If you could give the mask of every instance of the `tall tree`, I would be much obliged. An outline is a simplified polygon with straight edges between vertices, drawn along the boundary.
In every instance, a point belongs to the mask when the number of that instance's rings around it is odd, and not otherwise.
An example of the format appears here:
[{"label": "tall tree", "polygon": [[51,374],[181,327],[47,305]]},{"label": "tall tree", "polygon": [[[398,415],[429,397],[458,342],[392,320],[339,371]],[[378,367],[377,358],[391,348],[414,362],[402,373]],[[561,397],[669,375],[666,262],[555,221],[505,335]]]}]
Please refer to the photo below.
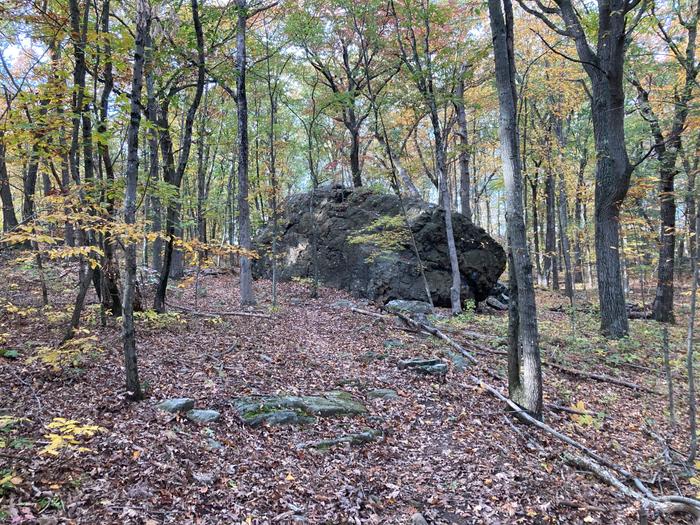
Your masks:
[{"label": "tall tree", "polygon": [[[574,5],[574,0],[554,0],[554,6],[547,6],[536,0],[518,0],[523,9],[539,18],[554,32],[572,40],[576,47],[578,58],[566,57],[581,63],[591,83],[593,127],[596,151],[595,192],[595,219],[596,261],[602,333],[612,338],[618,338],[628,334],[628,321],[620,262],[620,210],[629,187],[633,166],[628,156],[624,124],[625,116],[624,67],[625,53],[633,32],[646,9],[646,0],[600,0],[597,4],[597,28],[590,28],[590,38],[585,28],[589,27],[588,7],[580,8]],[[556,17],[564,23],[563,27],[551,18]],[[590,42],[591,38],[595,39],[595,51]]]},{"label": "tall tree", "polygon": [[[392,12],[395,20],[397,41],[402,61],[410,73],[426,107],[432,128],[436,171],[438,180],[438,189],[440,204],[444,209],[446,234],[452,279],[452,285],[450,289],[452,314],[456,315],[462,311],[461,300],[461,278],[452,222],[452,207],[448,183],[447,148],[448,141],[445,125],[441,122],[433,58],[435,51],[432,47],[431,32],[435,10],[430,0],[419,0],[418,4],[404,5],[400,15],[392,1]],[[400,18],[404,20],[404,25],[400,23]],[[421,39],[417,33],[423,34]]]},{"label": "tall tree", "polygon": [[[127,157],[126,180],[124,203],[124,220],[127,225],[134,225],[136,218],[136,206],[139,160],[139,132],[141,117],[141,97],[146,43],[149,39],[151,16],[148,0],[137,0],[137,14],[133,72],[130,99],[130,116],[127,134]],[[143,398],[138,372],[133,312],[136,283],[137,251],[136,242],[130,242],[126,247],[126,275],[123,300],[122,333],[126,379],[126,390],[131,399],[137,401]]]},{"label": "tall tree", "polygon": [[[236,44],[237,96],[237,125],[238,163],[237,167],[238,189],[238,221],[239,247],[249,251],[252,247],[252,240],[250,216],[248,168],[249,158],[248,123],[248,115],[246,81],[246,34],[248,15],[249,17],[247,0],[236,0],[236,5],[238,9]],[[252,284],[252,267],[250,257],[246,254],[242,254],[240,258],[240,301],[242,305],[251,305],[256,303]]]},{"label": "tall tree", "polygon": [[631,82],[636,86],[641,113],[649,125],[659,166],[658,196],[661,222],[659,229],[659,258],[656,291],[652,309],[653,318],[661,322],[673,322],[674,276],[675,259],[676,215],[675,178],[678,172],[677,162],[682,150],[682,135],[685,130],[700,66],[696,58],[697,29],[700,16],[700,1],[696,1],[694,5],[690,4],[690,14],[684,14],[680,4],[673,4],[672,15],[685,32],[685,49],[681,49],[673,35],[669,33],[665,20],[657,19],[657,28],[661,38],[665,41],[681,68],[683,80],[680,86],[674,86],[673,105],[673,115],[669,130],[664,130],[662,122],[650,101],[650,92],[637,77],[631,75]]},{"label": "tall tree", "polygon": [[513,13],[511,0],[489,0],[488,5],[494,52],[496,79],[500,112],[499,127],[500,146],[506,192],[506,211],[508,243],[510,298],[509,311],[509,336],[508,369],[509,391],[511,398],[536,417],[542,418],[542,381],[534,287],[532,277],[532,266],[528,250],[524,220],[522,179],[517,124],[517,100],[515,59],[513,39]]},{"label": "tall tree", "polygon": [[[201,101],[205,82],[205,50],[204,37],[197,0],[191,0],[192,17],[197,49],[195,93],[185,117],[182,142],[177,165],[175,167],[173,146],[169,131],[168,113],[171,96],[185,87],[180,86],[170,88],[170,94],[163,100],[158,117],[165,182],[174,187],[178,196],[189,158],[192,140],[192,134],[197,110]],[[163,260],[158,286],[154,300],[154,309],[158,312],[164,312],[167,287],[174,256],[174,247],[176,235],[182,233],[180,225],[180,204],[177,200],[169,204],[167,212],[166,224],[168,239]]]}]

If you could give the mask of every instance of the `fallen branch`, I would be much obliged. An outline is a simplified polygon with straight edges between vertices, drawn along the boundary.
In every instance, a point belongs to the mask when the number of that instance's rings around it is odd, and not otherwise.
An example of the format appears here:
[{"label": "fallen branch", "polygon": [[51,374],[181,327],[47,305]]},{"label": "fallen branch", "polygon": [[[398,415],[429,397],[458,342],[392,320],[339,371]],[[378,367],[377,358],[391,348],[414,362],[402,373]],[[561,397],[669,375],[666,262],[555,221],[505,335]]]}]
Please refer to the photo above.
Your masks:
[{"label": "fallen branch", "polygon": [[415,320],[399,312],[390,312],[397,316],[410,327],[437,337],[446,342],[451,346],[458,351],[473,364],[478,363],[475,357],[463,347],[438,329],[434,327]]},{"label": "fallen branch", "polygon": [[[693,514],[696,519],[696,525],[700,525],[700,501],[682,496],[654,496],[641,480],[625,469],[598,453],[532,416],[513,401],[503,395],[498,389],[471,374],[466,375],[470,381],[507,405],[518,418],[546,432],[560,441],[585,454],[588,458],[570,455],[567,456],[579,466],[586,468],[600,477],[617,489],[625,496],[640,501],[644,509],[651,509],[660,513],[676,513],[683,512]],[[476,359],[471,356],[458,344],[437,329],[414,320],[398,312],[392,312],[410,326],[417,327],[421,330],[441,338],[470,358],[473,363],[477,363]],[[625,480],[634,484],[637,490],[628,487],[609,471],[615,472],[622,476]],[[648,389],[635,385],[636,389],[649,391]],[[555,364],[555,368],[570,370]],[[616,379],[606,376],[601,376],[607,379]],[[621,385],[629,387],[630,383]]]},{"label": "fallen branch", "polygon": [[352,307],[351,310],[353,312],[372,317],[386,321],[390,319],[389,316],[388,316],[374,312],[369,311],[358,308]]},{"label": "fallen branch", "polygon": [[542,364],[563,372],[570,375],[618,385],[624,387],[649,393],[656,395],[661,395],[658,391],[646,387],[610,376],[599,374],[585,372],[569,368],[557,363],[544,360]]},{"label": "fallen branch", "polygon": [[589,471],[596,475],[599,478],[615,488],[624,495],[640,502],[644,510],[653,510],[661,514],[686,513],[692,514],[695,518],[695,523],[700,525],[700,501],[691,498],[687,498],[680,496],[662,496],[658,497],[640,492],[627,486],[608,470],[596,462],[584,457],[564,453],[564,458],[567,463]]},{"label": "fallen branch", "polygon": [[233,311],[217,312],[211,312],[197,311],[183,307],[166,303],[170,307],[180,310],[195,316],[212,317],[235,316],[250,317],[270,319],[273,317],[267,314],[252,312]]}]

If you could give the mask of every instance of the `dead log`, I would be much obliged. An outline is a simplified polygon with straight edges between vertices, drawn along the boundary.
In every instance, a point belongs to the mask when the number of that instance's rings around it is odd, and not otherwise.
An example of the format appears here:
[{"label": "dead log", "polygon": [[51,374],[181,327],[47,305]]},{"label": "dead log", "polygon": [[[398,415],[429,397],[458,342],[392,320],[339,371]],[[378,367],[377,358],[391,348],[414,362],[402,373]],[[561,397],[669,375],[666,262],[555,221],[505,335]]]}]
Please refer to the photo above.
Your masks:
[{"label": "dead log", "polygon": [[370,311],[361,309],[360,308],[352,307],[351,310],[353,312],[383,320],[390,320],[389,316]]},{"label": "dead log", "polygon": [[168,306],[195,316],[212,317],[237,316],[246,317],[253,317],[258,318],[271,319],[272,315],[254,312],[232,311],[217,312],[197,311],[183,307],[166,303]]},{"label": "dead log", "polygon": [[494,297],[489,296],[485,301],[486,304],[492,308],[497,310],[500,311],[507,311],[508,309],[508,305],[504,304]]},{"label": "dead log", "polygon": [[415,320],[399,312],[390,312],[397,316],[410,327],[437,337],[446,342],[460,353],[472,363],[476,365],[477,361],[475,357],[463,347],[438,329],[432,326]]},{"label": "dead log", "polygon": [[584,372],[566,367],[560,364],[544,360],[542,364],[563,372],[570,375],[583,378],[597,380],[595,381],[605,382],[621,386],[635,390],[641,391],[657,395],[662,395],[656,391],[643,386],[610,376],[600,374]]},{"label": "dead log", "polygon": [[[667,514],[684,512],[692,514],[696,517],[695,525],[700,525],[700,501],[682,496],[654,496],[641,480],[621,466],[559,431],[532,416],[513,401],[503,395],[498,389],[471,374],[467,374],[468,380],[507,405],[516,417],[544,431],[560,441],[585,454],[587,457],[568,455],[580,465],[595,473],[627,497],[640,501],[644,508]],[[462,347],[437,329],[413,320],[402,314],[396,312],[392,312],[410,326],[417,326],[421,330],[441,338],[463,353],[467,352]],[[626,481],[634,484],[638,490],[631,489],[610,472],[620,474]],[[475,358],[469,356],[472,362],[477,363]],[[645,389],[636,385],[641,390]]]},{"label": "dead log", "polygon": [[565,453],[564,458],[567,463],[591,472],[629,498],[634,499],[640,502],[644,510],[652,510],[658,513],[663,514],[685,513],[692,514],[695,518],[695,523],[700,525],[700,501],[691,498],[687,498],[680,496],[662,496],[658,497],[650,494],[635,490],[627,486],[607,469],[589,458]]}]

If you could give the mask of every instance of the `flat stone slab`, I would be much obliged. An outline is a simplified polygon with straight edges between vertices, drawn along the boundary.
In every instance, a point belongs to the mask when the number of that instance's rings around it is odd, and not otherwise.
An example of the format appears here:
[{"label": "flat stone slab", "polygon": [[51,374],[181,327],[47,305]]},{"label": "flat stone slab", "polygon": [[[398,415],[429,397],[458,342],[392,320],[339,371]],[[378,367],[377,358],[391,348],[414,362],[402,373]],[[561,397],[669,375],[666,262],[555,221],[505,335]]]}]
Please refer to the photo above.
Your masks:
[{"label": "flat stone slab", "polygon": [[190,410],[186,413],[186,417],[191,421],[198,423],[207,423],[217,421],[220,417],[220,413],[215,410]]},{"label": "flat stone slab", "polygon": [[380,399],[389,400],[396,399],[399,397],[397,392],[392,389],[385,389],[376,389],[370,390],[366,395],[371,399]]},{"label": "flat stone slab", "polygon": [[366,412],[366,408],[349,394],[345,392],[334,391],[318,396],[247,396],[232,400],[233,407],[245,424],[255,427],[265,423],[271,425],[294,424],[307,424],[314,423],[317,417],[330,417],[359,415]]},{"label": "flat stone slab", "polygon": [[193,409],[195,401],[191,398],[174,398],[172,399],[168,399],[163,401],[157,405],[157,408],[164,411],[172,413],[185,412]]},{"label": "flat stone slab", "polygon": [[385,306],[386,309],[392,311],[398,311],[404,313],[429,315],[433,313],[433,308],[428,302],[412,300],[393,300],[388,302]]},{"label": "flat stone slab", "polygon": [[399,370],[409,369],[427,375],[444,376],[448,370],[448,365],[439,359],[435,358],[416,358],[412,359],[404,360],[399,361],[398,366]]}]

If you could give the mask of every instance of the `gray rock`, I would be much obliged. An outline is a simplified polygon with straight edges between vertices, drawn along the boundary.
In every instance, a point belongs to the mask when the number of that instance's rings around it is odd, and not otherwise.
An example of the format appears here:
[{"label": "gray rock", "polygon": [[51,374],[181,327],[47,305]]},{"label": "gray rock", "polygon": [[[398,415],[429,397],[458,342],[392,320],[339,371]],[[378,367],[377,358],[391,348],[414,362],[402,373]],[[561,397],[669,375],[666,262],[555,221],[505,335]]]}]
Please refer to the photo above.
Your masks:
[{"label": "gray rock", "polygon": [[449,350],[445,350],[445,352],[451,361],[454,367],[459,371],[463,371],[468,367],[468,363],[464,356],[456,353]]},{"label": "gray rock", "polygon": [[359,433],[344,435],[336,438],[321,440],[316,442],[299,445],[298,448],[315,448],[322,449],[329,448],[336,445],[346,443],[356,446],[363,445],[374,441],[383,435],[383,431],[375,429],[368,429]]},{"label": "gray rock", "polygon": [[396,348],[404,346],[404,345],[403,341],[396,339],[386,339],[383,344],[384,348]]},{"label": "gray rock", "polygon": [[421,513],[414,513],[411,518],[412,525],[428,525],[427,521],[425,519]]},{"label": "gray rock", "polygon": [[220,442],[212,438],[207,438],[206,442],[209,449],[216,450],[223,448],[223,444]]},{"label": "gray rock", "polygon": [[211,485],[215,482],[215,477],[214,473],[210,472],[193,472],[192,474],[194,479],[200,483],[204,485]]},{"label": "gray rock", "polygon": [[[425,291],[409,234],[401,216],[401,203],[395,195],[377,193],[365,188],[358,189],[331,186],[317,189],[313,196],[309,193],[294,195],[287,200],[278,244],[281,261],[278,267],[280,280],[290,280],[295,277],[309,278],[313,276],[312,235],[317,232],[319,277],[327,285],[352,292],[358,296],[382,303],[397,299],[425,301]],[[453,213],[452,219],[463,286],[462,298],[484,301],[506,267],[506,256],[501,246],[483,230],[458,213]],[[446,239],[444,210],[418,199],[404,198],[409,226],[421,257],[434,304],[441,306],[450,306],[451,271]],[[263,231],[256,240],[256,248],[261,257],[254,262],[254,270],[257,276],[270,276],[270,252],[272,227]],[[381,247],[388,244],[382,240],[390,237],[392,241],[391,251]]]},{"label": "gray rock", "polygon": [[387,310],[410,314],[420,314],[427,315],[433,313],[433,307],[428,302],[413,300],[393,300],[388,302],[385,306]]},{"label": "gray rock", "polygon": [[188,411],[193,409],[195,403],[194,399],[188,398],[175,398],[169,399],[163,401],[157,405],[157,408],[171,413],[184,412]]},{"label": "gray rock", "polygon": [[331,307],[341,309],[349,309],[355,307],[355,305],[352,301],[343,299],[331,303]]},{"label": "gray rock", "polygon": [[315,422],[315,417],[352,416],[366,413],[366,408],[349,394],[345,392],[334,391],[326,393],[322,396],[278,396],[244,397],[231,400],[235,411],[245,424],[253,427],[265,423],[271,425],[294,424],[309,424]]},{"label": "gray rock", "polygon": [[431,358],[427,359],[423,358],[415,358],[413,359],[403,360],[398,362],[398,368],[402,370],[409,369],[427,375],[444,376],[448,370],[448,365],[440,360],[435,358]]},{"label": "gray rock", "polygon": [[375,389],[368,392],[367,395],[370,399],[380,399],[389,400],[396,399],[399,397],[397,392],[392,389]]},{"label": "gray rock", "polygon": [[207,423],[217,421],[220,417],[220,413],[215,410],[201,410],[193,409],[195,410],[190,410],[186,413],[186,417],[191,421],[198,423]]}]

